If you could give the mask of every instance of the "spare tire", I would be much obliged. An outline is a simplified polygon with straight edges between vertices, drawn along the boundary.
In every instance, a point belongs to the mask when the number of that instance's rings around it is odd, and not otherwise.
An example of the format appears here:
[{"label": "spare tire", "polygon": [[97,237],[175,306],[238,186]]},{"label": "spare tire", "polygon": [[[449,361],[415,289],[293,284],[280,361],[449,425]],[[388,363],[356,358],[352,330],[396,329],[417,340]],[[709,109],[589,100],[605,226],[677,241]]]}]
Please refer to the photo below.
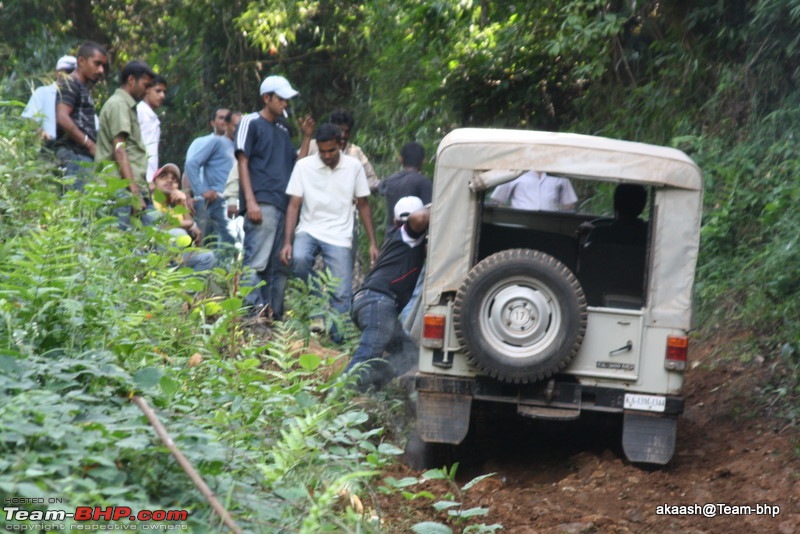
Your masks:
[{"label": "spare tire", "polygon": [[508,249],[489,256],[473,267],[457,293],[453,310],[455,335],[471,361],[486,374],[505,382],[524,383],[543,379],[562,369],[573,359],[584,337],[587,319],[586,300],[580,284],[570,269],[550,255],[530,249]]}]

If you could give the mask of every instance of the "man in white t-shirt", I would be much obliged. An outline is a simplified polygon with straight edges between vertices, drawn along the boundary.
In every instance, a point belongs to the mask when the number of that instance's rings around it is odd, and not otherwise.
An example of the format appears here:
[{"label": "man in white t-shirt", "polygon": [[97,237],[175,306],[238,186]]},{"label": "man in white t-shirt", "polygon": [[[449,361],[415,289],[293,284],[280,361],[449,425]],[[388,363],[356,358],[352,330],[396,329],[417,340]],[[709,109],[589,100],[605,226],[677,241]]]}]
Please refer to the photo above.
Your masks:
[{"label": "man in white t-shirt", "polygon": [[[39,124],[41,135],[46,142],[52,142],[56,137],[56,99],[58,91],[56,82],[37,88],[33,93],[22,113],[22,117],[33,119]],[[57,79],[72,73],[75,69],[77,65],[76,57],[69,55],[59,58],[55,70]]]},{"label": "man in white t-shirt", "polygon": [[[368,201],[370,191],[363,165],[356,159],[340,152],[341,131],[337,125],[323,124],[317,130],[315,136],[318,148],[317,155],[297,160],[286,190],[289,200],[287,209],[284,242],[279,258],[286,266],[291,264],[293,274],[305,280],[311,276],[316,256],[321,254],[325,265],[340,282],[331,299],[331,307],[342,313],[349,313],[352,290],[352,272],[353,266],[351,252],[354,220],[353,213],[354,202],[358,210],[370,243],[371,262],[374,262],[378,255],[371,211]],[[332,331],[332,337],[336,341],[336,332]]]},{"label": "man in white t-shirt", "polygon": [[499,185],[491,195],[490,200],[493,204],[508,205],[514,209],[549,211],[569,211],[574,210],[578,199],[570,181],[566,178],[556,177],[534,171],[529,171],[509,182]]},{"label": "man in white t-shirt", "polygon": [[160,126],[160,120],[155,111],[164,104],[166,96],[166,79],[158,74],[154,79],[152,84],[147,90],[143,99],[137,105],[137,116],[140,126],[140,130],[147,154],[146,181],[152,186],[153,178],[159,167],[159,160],[158,155],[161,131]]}]

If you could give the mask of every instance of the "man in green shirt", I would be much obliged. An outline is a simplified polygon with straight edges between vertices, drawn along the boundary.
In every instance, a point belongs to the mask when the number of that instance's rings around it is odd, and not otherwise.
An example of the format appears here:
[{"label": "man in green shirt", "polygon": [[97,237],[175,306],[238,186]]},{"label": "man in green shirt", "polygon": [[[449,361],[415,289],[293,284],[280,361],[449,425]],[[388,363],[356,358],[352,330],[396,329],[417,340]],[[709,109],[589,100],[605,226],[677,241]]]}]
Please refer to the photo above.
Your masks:
[{"label": "man in green shirt", "polygon": [[125,208],[126,214],[119,213],[122,225],[127,225],[126,216],[146,209],[150,203],[148,185],[146,181],[147,153],[142,138],[135,105],[144,97],[147,90],[152,84],[155,74],[146,63],[136,60],[126,64],[120,75],[120,86],[102,107],[100,114],[100,126],[95,157],[95,163],[113,162],[117,168],[120,177],[128,181],[128,187],[134,199],[132,206]]}]

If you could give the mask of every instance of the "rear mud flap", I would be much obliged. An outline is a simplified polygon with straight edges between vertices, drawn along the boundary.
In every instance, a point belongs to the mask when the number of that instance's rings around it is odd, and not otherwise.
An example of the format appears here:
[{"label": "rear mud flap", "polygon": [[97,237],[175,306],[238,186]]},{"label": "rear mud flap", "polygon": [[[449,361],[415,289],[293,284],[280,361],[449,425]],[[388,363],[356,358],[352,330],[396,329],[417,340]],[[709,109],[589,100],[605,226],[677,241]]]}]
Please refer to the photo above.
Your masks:
[{"label": "rear mud flap", "polygon": [[648,415],[628,412],[624,414],[622,440],[623,450],[628,460],[635,463],[641,463],[665,465],[669,462],[675,451],[677,427],[677,420],[673,417]]},{"label": "rear mud flap", "polygon": [[422,440],[426,442],[439,443],[446,443],[456,445],[462,442],[466,436],[469,429],[472,399],[471,395],[464,395],[426,391],[419,391],[417,403],[417,430]]}]

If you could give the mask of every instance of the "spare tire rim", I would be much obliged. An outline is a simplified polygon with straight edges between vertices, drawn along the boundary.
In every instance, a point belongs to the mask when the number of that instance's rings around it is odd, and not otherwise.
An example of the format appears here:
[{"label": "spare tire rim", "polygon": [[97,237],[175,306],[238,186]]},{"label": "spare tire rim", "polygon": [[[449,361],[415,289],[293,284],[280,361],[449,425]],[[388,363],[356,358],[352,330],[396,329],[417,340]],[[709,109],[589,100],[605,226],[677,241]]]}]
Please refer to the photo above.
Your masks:
[{"label": "spare tire rim", "polygon": [[512,357],[530,357],[552,343],[561,327],[562,321],[561,309],[552,291],[537,280],[523,276],[506,279],[492,287],[482,300],[480,308],[481,329],[485,334],[486,341],[490,343],[494,349]]}]

